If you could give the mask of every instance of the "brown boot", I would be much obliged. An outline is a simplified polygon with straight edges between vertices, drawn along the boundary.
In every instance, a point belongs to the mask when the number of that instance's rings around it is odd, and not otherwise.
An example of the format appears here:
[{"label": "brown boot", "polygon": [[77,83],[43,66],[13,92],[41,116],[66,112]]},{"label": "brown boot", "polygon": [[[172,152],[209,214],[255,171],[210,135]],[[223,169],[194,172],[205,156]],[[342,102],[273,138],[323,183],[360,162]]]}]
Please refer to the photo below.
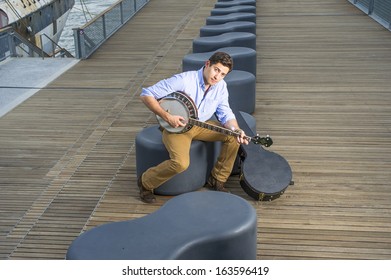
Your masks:
[{"label": "brown boot", "polygon": [[148,203],[152,203],[156,202],[156,199],[154,195],[152,190],[149,190],[147,189],[143,186],[141,178],[142,177],[141,175],[138,179],[137,183],[140,191],[140,198],[143,202]]},{"label": "brown boot", "polygon": [[220,181],[219,181],[212,176],[210,176],[207,181],[207,182],[204,187],[211,189],[211,190],[224,192],[231,193],[224,187],[224,183]]}]

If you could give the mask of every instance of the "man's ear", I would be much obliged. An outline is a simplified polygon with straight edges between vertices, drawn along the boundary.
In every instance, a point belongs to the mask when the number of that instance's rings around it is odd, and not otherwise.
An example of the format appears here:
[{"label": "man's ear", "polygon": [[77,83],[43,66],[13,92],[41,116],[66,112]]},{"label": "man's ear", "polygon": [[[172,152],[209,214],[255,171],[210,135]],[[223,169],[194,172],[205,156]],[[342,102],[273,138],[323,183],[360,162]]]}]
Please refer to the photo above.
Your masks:
[{"label": "man's ear", "polygon": [[210,66],[210,61],[208,60],[205,62],[205,66],[206,68]]}]

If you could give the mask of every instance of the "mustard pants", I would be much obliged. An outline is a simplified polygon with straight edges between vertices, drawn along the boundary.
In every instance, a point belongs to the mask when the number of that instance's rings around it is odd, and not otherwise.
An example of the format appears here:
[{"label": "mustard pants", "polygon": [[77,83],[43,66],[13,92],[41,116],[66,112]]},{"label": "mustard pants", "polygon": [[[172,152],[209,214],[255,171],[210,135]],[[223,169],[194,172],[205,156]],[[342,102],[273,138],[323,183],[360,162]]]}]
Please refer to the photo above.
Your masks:
[{"label": "mustard pants", "polygon": [[[208,142],[219,141],[223,142],[220,154],[214,167],[211,172],[212,176],[219,181],[226,182],[231,173],[240,146],[235,137],[226,135],[207,129],[196,126],[193,126],[189,131],[179,134],[167,132],[165,129],[162,134],[162,140],[169,154],[170,159],[164,161],[158,165],[147,170],[142,174],[142,181],[145,188],[151,190],[158,187],[177,174],[183,172],[189,167],[190,161],[190,152],[191,142],[194,140],[199,140]],[[211,122],[215,124],[218,122]]]}]

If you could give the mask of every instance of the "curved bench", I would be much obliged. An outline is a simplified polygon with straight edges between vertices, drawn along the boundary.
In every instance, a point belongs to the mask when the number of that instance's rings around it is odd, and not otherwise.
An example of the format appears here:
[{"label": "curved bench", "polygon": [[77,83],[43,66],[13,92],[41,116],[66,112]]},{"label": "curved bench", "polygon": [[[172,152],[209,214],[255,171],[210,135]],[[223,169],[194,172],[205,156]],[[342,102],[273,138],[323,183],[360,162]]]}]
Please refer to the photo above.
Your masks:
[{"label": "curved bench", "polygon": [[256,23],[256,14],[252,13],[232,13],[225,15],[221,15],[211,16],[207,17],[206,22],[207,25],[223,24],[223,23],[235,21],[248,21]]},{"label": "curved bench", "polygon": [[226,15],[232,13],[241,13],[239,12],[248,13],[256,13],[256,7],[252,5],[238,5],[236,6],[225,7],[219,8],[215,8],[211,10],[211,16],[222,15]]},{"label": "curved bench", "polygon": [[[240,70],[249,72],[256,76],[256,51],[250,48],[242,47],[227,47],[223,48],[218,48],[216,51],[220,51],[228,53],[232,57],[234,64],[234,70]],[[196,70],[200,69],[215,51],[212,52],[194,53],[185,55],[182,60],[182,67],[183,71]]]},{"label": "curved bench", "polygon": [[225,47],[247,47],[256,50],[256,35],[252,33],[244,32],[228,32],[220,35],[204,37],[199,37],[193,40],[193,53],[198,53],[214,51],[214,50]]},{"label": "curved bench", "polygon": [[231,0],[221,1],[221,0],[217,2],[214,7],[217,8],[221,8],[234,6],[241,5],[249,5],[256,6],[256,0]]},{"label": "curved bench", "polygon": [[256,25],[254,22],[242,21],[232,21],[234,22],[229,22],[221,24],[211,25],[206,25],[200,28],[200,37],[214,36],[230,32],[248,32],[254,34],[256,34]]},{"label": "curved bench", "polygon": [[[176,195],[197,190],[203,187],[209,175],[207,172],[206,164],[208,160],[207,148],[204,142],[200,141],[193,141],[190,150],[190,164],[187,170],[175,176],[153,191],[155,194],[162,195]],[[162,141],[162,134],[157,124],[143,129],[136,135],[136,172],[138,177],[149,168],[157,165],[165,160],[169,159],[168,153]]]},{"label": "curved bench", "polygon": [[85,232],[75,239],[67,250],[66,260],[142,260],[153,259],[157,260],[174,259],[214,259],[218,260],[229,259],[256,259],[257,235],[257,219],[255,209],[245,200],[238,196],[221,192],[204,191],[184,194],[171,199],[155,212],[141,218],[125,221],[109,223],[97,227]]},{"label": "curved bench", "polygon": [[233,70],[226,76],[224,80],[226,81],[229,94],[229,103],[233,111],[240,111],[245,112],[251,114],[255,111],[256,91],[256,80],[255,76],[251,73],[246,71],[237,70]]}]

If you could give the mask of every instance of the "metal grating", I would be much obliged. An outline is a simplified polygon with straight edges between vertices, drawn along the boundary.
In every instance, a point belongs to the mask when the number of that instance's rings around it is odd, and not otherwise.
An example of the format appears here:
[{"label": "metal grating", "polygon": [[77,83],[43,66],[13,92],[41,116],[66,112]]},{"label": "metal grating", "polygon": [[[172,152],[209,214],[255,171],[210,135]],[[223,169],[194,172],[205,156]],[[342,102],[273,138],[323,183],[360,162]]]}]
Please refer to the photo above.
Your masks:
[{"label": "metal grating", "polygon": [[383,0],[376,0],[378,1],[374,1],[373,14],[379,17],[379,18],[387,23],[388,23],[388,29],[391,22],[391,1]]},{"label": "metal grating", "polygon": [[79,28],[74,29],[75,47],[76,57],[83,59],[87,58],[102,44],[132,17],[138,11],[150,1],[148,0],[122,0],[112,6],[106,12],[91,20],[90,22]]},{"label": "metal grating", "polygon": [[370,3],[374,0],[355,0],[354,3],[355,4],[361,8],[364,12],[368,13],[370,8]]},{"label": "metal grating", "polygon": [[375,20],[382,25],[388,29],[391,30],[391,1],[389,0],[347,0],[350,2]]}]

